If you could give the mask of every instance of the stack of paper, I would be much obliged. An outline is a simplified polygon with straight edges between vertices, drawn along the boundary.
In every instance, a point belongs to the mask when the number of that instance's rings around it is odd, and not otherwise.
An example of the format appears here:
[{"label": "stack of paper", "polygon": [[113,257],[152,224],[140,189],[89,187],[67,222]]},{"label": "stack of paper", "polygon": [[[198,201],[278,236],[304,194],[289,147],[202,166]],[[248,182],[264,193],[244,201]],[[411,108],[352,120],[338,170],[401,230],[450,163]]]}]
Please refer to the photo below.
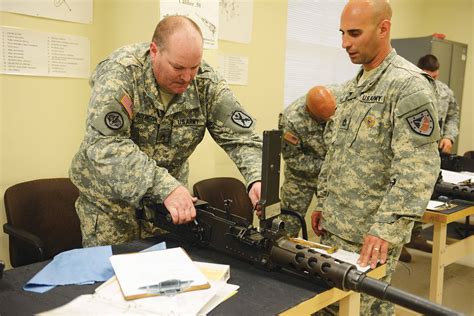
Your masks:
[{"label": "stack of paper", "polygon": [[[167,290],[170,293],[170,286],[175,285],[176,291],[181,291],[185,292],[189,291],[206,289],[210,287],[206,277],[191,260],[182,248],[172,248],[166,250],[117,255],[111,256],[110,260],[124,296],[127,300],[165,294]],[[186,285],[182,288],[178,287],[186,282]],[[164,290],[165,284],[170,285]]]},{"label": "stack of paper", "polygon": [[[116,276],[107,281],[95,290],[95,294],[89,295],[83,295],[63,306],[41,314],[46,315],[72,314],[76,315],[109,314],[130,313],[136,315],[156,314],[169,315],[205,315],[218,305],[237,292],[238,286],[226,283],[230,276],[230,267],[226,265],[191,261],[192,266],[197,267],[198,273],[191,267],[193,274],[192,278],[198,280],[197,275],[201,274],[205,276],[205,281],[200,280],[197,284],[208,283],[208,288],[194,291],[188,291],[171,296],[167,295],[152,296],[146,295],[142,298],[126,300],[124,294],[122,286],[123,280],[119,283]],[[156,277],[159,273],[172,277],[167,270],[163,269],[152,277],[155,279],[140,277],[141,282],[135,282],[130,288],[140,287],[143,282],[156,282]],[[163,261],[155,264],[154,269],[161,269],[165,263]],[[189,271],[187,275],[182,274],[173,276],[180,279],[188,278]],[[180,248],[172,248],[172,253],[183,250]],[[162,249],[160,256],[169,253]],[[173,256],[165,257],[164,261],[169,261]],[[115,259],[111,259],[115,270]],[[137,254],[119,255],[122,256],[129,256]],[[143,269],[140,274],[146,274]],[[183,265],[182,261],[176,265]],[[128,257],[125,261],[131,261]]]}]

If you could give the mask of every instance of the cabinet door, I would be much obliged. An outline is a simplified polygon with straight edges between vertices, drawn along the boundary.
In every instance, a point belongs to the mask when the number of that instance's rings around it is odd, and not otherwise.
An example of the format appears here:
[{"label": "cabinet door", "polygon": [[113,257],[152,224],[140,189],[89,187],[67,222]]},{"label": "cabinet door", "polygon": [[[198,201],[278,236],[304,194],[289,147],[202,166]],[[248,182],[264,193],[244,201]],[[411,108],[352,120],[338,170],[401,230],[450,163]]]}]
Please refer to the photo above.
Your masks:
[{"label": "cabinet door", "polygon": [[451,62],[450,77],[450,81],[449,86],[453,91],[459,105],[461,106],[462,102],[463,91],[464,83],[465,71],[467,59],[467,45],[459,43],[453,43],[452,56]]},{"label": "cabinet door", "polygon": [[452,46],[453,46],[451,42],[443,41],[436,39],[432,39],[432,49],[431,54],[437,57],[440,64],[439,72],[440,72],[438,79],[446,84],[450,87],[450,82],[452,51]]}]

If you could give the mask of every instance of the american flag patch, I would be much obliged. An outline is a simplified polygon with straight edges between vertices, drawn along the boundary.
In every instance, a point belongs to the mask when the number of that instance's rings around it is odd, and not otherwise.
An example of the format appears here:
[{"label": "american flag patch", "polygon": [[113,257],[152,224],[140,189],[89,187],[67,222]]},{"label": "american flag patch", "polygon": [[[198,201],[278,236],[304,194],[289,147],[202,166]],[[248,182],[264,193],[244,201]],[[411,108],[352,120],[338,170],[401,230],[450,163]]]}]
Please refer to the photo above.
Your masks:
[{"label": "american flag patch", "polygon": [[283,138],[288,142],[294,145],[297,145],[299,142],[299,140],[297,136],[296,136],[292,133],[288,131],[286,133],[285,131]]},{"label": "american flag patch", "polygon": [[120,102],[123,106],[127,112],[130,119],[132,119],[133,115],[133,103],[131,99],[128,94],[125,93],[121,99]]}]

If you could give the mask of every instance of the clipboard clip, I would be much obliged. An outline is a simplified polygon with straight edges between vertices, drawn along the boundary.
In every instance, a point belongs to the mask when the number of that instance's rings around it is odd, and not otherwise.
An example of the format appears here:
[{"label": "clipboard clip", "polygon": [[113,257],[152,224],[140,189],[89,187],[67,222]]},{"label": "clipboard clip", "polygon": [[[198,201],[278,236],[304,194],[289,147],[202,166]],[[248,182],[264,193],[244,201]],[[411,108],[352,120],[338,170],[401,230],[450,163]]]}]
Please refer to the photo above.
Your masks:
[{"label": "clipboard clip", "polygon": [[189,288],[193,281],[194,280],[188,280],[170,279],[158,283],[139,287],[139,290],[144,290],[148,294],[161,295],[172,296],[178,293],[182,292],[186,289]]}]

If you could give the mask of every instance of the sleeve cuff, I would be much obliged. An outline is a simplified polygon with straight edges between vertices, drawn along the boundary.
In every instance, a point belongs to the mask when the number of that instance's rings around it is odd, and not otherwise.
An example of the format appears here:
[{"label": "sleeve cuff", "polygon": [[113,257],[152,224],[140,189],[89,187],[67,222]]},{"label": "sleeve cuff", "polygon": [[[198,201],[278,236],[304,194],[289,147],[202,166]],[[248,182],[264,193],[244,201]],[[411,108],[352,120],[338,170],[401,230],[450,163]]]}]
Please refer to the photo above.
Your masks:
[{"label": "sleeve cuff", "polygon": [[369,230],[368,234],[376,236],[389,242],[390,244],[399,245],[407,243],[410,241],[411,233],[414,224],[413,220],[405,218],[400,218],[394,222],[390,223],[374,223]]},{"label": "sleeve cuff", "polygon": [[150,188],[149,193],[153,200],[158,203],[162,203],[170,193],[178,187],[182,185],[180,182],[170,175],[168,174],[164,176],[163,175],[155,174],[152,188]]}]

